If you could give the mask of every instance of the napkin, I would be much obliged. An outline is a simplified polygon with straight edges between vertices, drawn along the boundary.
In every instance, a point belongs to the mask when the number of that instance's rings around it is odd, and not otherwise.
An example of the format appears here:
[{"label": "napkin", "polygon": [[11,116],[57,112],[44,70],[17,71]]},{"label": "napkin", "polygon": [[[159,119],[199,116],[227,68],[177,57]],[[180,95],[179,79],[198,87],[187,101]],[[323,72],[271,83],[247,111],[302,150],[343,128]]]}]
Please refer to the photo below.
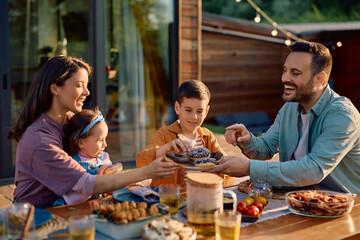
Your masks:
[{"label": "napkin", "polygon": [[158,202],[159,200],[159,194],[155,191],[149,188],[149,187],[134,185],[136,186],[131,186],[127,189],[131,192],[135,195],[136,195],[142,198],[144,201],[152,203],[154,202]]}]

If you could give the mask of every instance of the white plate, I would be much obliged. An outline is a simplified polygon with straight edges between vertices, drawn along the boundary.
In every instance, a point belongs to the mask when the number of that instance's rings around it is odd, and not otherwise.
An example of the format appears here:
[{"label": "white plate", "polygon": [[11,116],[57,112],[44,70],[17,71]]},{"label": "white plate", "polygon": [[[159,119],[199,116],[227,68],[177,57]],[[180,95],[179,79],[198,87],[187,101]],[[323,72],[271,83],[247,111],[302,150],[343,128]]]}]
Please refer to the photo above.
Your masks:
[{"label": "white plate", "polygon": [[217,165],[216,166],[206,167],[198,167],[187,165],[181,165],[182,168],[189,170],[204,171],[212,169],[216,167]]}]

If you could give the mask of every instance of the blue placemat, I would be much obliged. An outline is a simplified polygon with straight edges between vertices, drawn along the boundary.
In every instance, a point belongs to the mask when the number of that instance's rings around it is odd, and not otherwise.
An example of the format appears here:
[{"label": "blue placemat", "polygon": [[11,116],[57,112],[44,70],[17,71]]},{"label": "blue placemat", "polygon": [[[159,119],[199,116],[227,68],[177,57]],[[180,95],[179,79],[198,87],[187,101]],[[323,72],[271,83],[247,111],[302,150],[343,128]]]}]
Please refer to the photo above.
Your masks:
[{"label": "blue placemat", "polygon": [[[135,201],[136,203],[140,202],[144,202],[144,199],[136,195],[135,195],[126,188],[122,189],[120,189],[114,192],[113,193],[112,195],[114,199],[115,199],[122,202],[123,201]],[[158,191],[158,188],[156,187],[151,187],[152,190],[157,191]],[[160,201],[155,201],[158,202]]]},{"label": "blue placemat", "polygon": [[51,220],[52,216],[52,214],[48,211],[43,209],[35,208],[34,216],[35,222],[35,227],[38,227],[46,223]]}]

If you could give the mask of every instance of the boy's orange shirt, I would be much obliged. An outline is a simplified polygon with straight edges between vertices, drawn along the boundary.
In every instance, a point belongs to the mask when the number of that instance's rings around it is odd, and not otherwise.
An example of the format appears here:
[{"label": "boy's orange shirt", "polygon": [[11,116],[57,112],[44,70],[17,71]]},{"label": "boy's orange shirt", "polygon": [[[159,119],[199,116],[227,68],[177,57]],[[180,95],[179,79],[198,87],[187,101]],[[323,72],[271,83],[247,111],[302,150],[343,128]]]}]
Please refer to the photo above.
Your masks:
[{"label": "boy's orange shirt", "polygon": [[[136,163],[137,167],[141,167],[145,166],[149,164],[156,159],[156,149],[159,147],[172,141],[180,137],[181,131],[178,119],[177,121],[172,124],[168,126],[163,127],[156,131],[155,135],[151,141],[144,150],[138,153],[136,159]],[[218,143],[216,138],[213,133],[209,130],[205,128],[199,127],[197,131],[203,142],[203,146],[208,149],[212,152],[221,152],[225,155],[225,153]],[[184,179],[185,169],[181,168],[177,171],[177,175],[175,174],[169,178],[165,179],[153,179],[150,186],[158,186],[165,183],[176,183],[180,185],[184,185]],[[224,186],[231,186],[234,182],[234,178],[224,175]]]}]

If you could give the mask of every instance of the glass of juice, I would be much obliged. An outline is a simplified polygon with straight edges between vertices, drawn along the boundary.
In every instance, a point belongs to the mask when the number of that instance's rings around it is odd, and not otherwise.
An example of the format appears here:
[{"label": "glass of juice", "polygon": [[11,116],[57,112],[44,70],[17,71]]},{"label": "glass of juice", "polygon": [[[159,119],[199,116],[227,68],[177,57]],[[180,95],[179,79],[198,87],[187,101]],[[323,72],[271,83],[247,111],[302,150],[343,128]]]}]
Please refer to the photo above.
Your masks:
[{"label": "glass of juice", "polygon": [[217,210],[214,215],[215,221],[215,232],[216,240],[238,240],[240,236],[241,218],[241,213],[231,210],[225,210],[223,211]]},{"label": "glass of juice", "polygon": [[70,239],[73,240],[94,240],[95,238],[95,221],[93,217],[89,215],[80,215],[76,216],[71,216],[68,223]]},{"label": "glass of juice", "polygon": [[[7,214],[8,218],[7,219],[7,224],[6,233],[9,239],[18,239],[22,238],[29,239],[37,239],[36,233],[35,229],[34,210],[35,209],[33,205],[29,203],[19,202],[14,202],[8,209]],[[25,225],[27,230],[25,232]]]},{"label": "glass of juice", "polygon": [[172,216],[176,216],[178,212],[179,205],[180,187],[178,184],[163,184],[159,186],[159,193],[160,203],[164,204],[168,206],[169,206],[169,212],[170,212]]},{"label": "glass of juice", "polygon": [[7,224],[8,218],[7,214],[7,210],[5,207],[4,209],[0,209],[0,240],[7,239],[6,234]]}]

